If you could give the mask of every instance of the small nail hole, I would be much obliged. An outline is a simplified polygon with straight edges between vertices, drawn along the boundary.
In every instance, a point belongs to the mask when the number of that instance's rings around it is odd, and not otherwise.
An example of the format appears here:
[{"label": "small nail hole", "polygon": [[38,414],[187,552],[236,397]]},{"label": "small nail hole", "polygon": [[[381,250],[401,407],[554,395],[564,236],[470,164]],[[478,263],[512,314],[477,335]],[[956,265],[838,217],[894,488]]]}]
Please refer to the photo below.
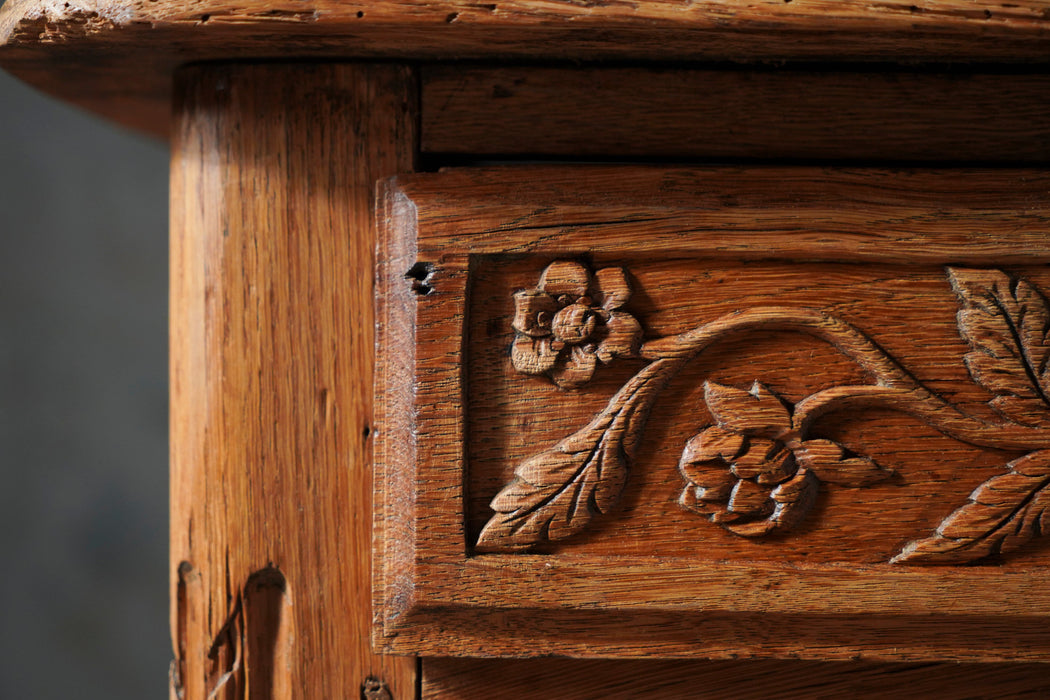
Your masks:
[{"label": "small nail hole", "polygon": [[408,271],[405,275],[406,279],[412,280],[411,287],[414,292],[422,296],[429,295],[434,291],[433,287],[429,282],[435,270],[435,266],[431,263],[425,262],[416,262]]}]

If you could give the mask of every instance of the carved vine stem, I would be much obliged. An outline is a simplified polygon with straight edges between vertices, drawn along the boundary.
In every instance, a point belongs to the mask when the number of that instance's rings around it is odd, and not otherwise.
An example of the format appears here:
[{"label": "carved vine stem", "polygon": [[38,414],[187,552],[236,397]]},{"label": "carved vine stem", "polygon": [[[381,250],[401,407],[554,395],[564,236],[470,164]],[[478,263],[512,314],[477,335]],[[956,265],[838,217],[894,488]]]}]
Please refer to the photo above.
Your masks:
[{"label": "carved vine stem", "polygon": [[645,343],[640,350],[645,359],[677,361],[675,373],[715,342],[739,334],[761,330],[772,330],[801,332],[828,342],[867,371],[876,382],[876,386],[867,385],[835,387],[808,397],[795,407],[795,426],[804,434],[813,420],[844,403],[875,404],[904,411],[921,419],[948,436],[977,446],[1004,449],[1050,448],[1050,435],[1046,431],[1008,423],[988,423],[964,413],[924,387],[909,373],[861,332],[845,322],[816,310],[779,307],[757,307],[724,316],[688,332]]},{"label": "carved vine stem", "polygon": [[795,406],[794,418],[801,432],[806,433],[811,425],[820,417],[848,405],[859,407],[877,406],[904,412],[918,418],[941,433],[965,443],[981,447],[1006,450],[1050,449],[1050,435],[1047,431],[1011,423],[988,423],[961,412],[936,395],[930,395],[924,388],[917,392],[909,389],[866,385],[847,385],[824,390],[805,398]]},{"label": "carved vine stem", "polygon": [[495,513],[478,537],[477,551],[522,551],[542,542],[562,540],[581,531],[596,514],[607,512],[618,500],[649,411],[668,381],[715,342],[755,330],[801,332],[828,342],[871,375],[874,385],[838,386],[809,395],[792,408],[757,380],[751,391],[705,382],[705,402],[716,422],[688,441],[679,468],[687,482],[680,503],[739,535],[752,537],[799,524],[813,504],[821,482],[861,488],[887,477],[891,472],[837,443],[808,435],[817,418],[846,405],[879,406],[909,413],[951,438],[981,447],[1030,452],[1006,466],[1006,473],[985,483],[928,538],[911,543],[893,562],[956,563],[1015,548],[1050,526],[1050,432],[1024,422],[1050,410],[1050,306],[1035,288],[1000,271],[948,269],[949,280],[964,306],[959,314],[960,331],[974,350],[964,358],[973,379],[996,395],[991,404],[1009,418],[994,424],[967,414],[927,389],[869,337],[846,322],[815,309],[759,307],[728,314],[687,332],[640,345],[640,326],[623,308],[630,295],[623,270],[606,268],[592,277],[577,263],[557,262],[545,269],[538,288],[516,293],[514,365],[527,374],[547,374],[562,387],[577,387],[588,381],[597,363],[628,355],[650,360],[588,425],[517,467],[514,479],[491,502]]}]

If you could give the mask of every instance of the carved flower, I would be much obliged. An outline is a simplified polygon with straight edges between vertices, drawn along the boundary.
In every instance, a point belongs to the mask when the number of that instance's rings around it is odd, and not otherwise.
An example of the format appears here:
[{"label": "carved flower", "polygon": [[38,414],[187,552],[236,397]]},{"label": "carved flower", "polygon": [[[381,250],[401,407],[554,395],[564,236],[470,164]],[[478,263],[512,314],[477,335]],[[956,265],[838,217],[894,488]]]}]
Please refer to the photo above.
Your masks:
[{"label": "carved flower", "polygon": [[514,294],[516,311],[513,325],[516,335],[512,348],[512,363],[517,371],[527,374],[547,374],[562,388],[576,388],[590,381],[598,360],[608,364],[615,357],[637,356],[642,334],[640,325],[634,317],[621,309],[630,297],[630,290],[623,268],[602,268],[592,276],[583,265],[570,261],[555,261],[545,269],[536,288],[519,291]]},{"label": "carved flower", "polygon": [[885,479],[891,474],[869,458],[853,454],[839,443],[823,439],[803,439],[794,425],[791,409],[767,387],[757,382],[747,391],[709,382],[705,386],[705,397],[708,407],[718,424],[704,428],[687,442],[678,467],[687,482],[679,501],[684,507],[707,516],[714,522],[739,535],[750,537],[761,536],[779,528],[790,529],[801,523],[814,504],[821,480],[850,487],[861,487]]}]

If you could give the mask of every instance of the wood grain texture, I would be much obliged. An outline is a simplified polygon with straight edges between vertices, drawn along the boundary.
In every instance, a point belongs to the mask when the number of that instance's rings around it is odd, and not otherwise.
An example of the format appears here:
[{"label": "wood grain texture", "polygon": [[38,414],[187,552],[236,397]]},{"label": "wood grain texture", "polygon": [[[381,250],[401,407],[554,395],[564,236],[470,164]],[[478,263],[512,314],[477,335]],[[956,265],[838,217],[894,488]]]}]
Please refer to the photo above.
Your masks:
[{"label": "wood grain texture", "polygon": [[[607,256],[636,254],[667,258],[695,255],[722,261],[780,259],[920,265],[952,263],[969,266],[1021,265],[1045,257],[1050,206],[1046,199],[1050,178],[1043,170],[954,169],[938,171],[780,167],[517,166],[504,168],[450,169],[436,176],[422,175],[394,183],[398,193],[389,195],[397,212],[422,201],[403,221],[452,250],[468,249],[472,255],[541,255],[553,258],[567,251]],[[996,231],[1009,231],[1009,246]],[[434,266],[434,280],[440,280],[440,267]]]},{"label": "wood grain texture", "polygon": [[413,168],[416,86],[410,70],[394,66],[270,66],[190,68],[180,75],[172,165],[171,366],[173,640],[173,698],[357,698],[370,688],[385,688],[396,698],[414,694],[415,660],[376,656],[370,650],[371,381],[373,362],[373,183],[377,177]]},{"label": "wood grain texture", "polygon": [[1020,664],[878,664],[855,662],[749,661],[745,662],[554,660],[425,659],[423,666],[423,700],[488,700],[496,687],[503,697],[519,700],[546,700],[550,698],[571,698],[575,700],[679,700],[686,697],[701,700],[754,700],[791,697],[821,699],[853,698],[875,700],[892,697],[904,700],[963,700],[970,697],[988,700],[1035,700],[1050,695],[1050,677],[1045,666]]},{"label": "wood grain texture", "polygon": [[708,0],[685,3],[673,0],[588,4],[523,0],[488,3],[441,0],[271,2],[262,0],[233,4],[221,0],[187,3],[174,0],[9,0],[0,10],[0,65],[44,90],[139,128],[162,130],[166,120],[166,93],[176,66],[195,61],[308,58],[325,59],[377,58],[407,60],[483,59],[580,60],[797,60],[1046,62],[1050,40],[1047,0],[1022,0],[1008,5],[987,0],[917,0],[913,2],[842,3],[837,0],[765,0],[747,3],[734,0]]},{"label": "wood grain texture", "polygon": [[518,155],[602,158],[725,158],[935,162],[1046,163],[1050,154],[1050,80],[1046,75],[893,72],[809,72],[794,70],[736,71],[657,69],[502,67],[497,68],[441,65],[422,69],[422,150],[430,153],[500,156]]},{"label": "wood grain texture", "polygon": [[[983,482],[1001,496],[999,474],[1036,475],[1048,436],[1042,428],[1005,422],[990,405],[992,381],[966,356],[1008,346],[988,329],[976,335],[962,280],[992,279],[1035,319],[1037,290],[1050,288],[1045,231],[1050,218],[1047,177],[1036,171],[902,171],[766,168],[593,167],[457,169],[392,180],[382,198],[382,257],[397,261],[381,268],[380,352],[396,381],[381,414],[390,433],[380,436],[388,473],[379,484],[378,537],[394,555],[377,576],[378,640],[386,649],[445,655],[695,656],[1047,661],[1047,542],[1032,541],[1005,558],[966,568],[913,570],[889,562],[909,542],[929,535]],[[713,426],[755,440],[782,441],[796,461],[781,475],[818,474],[795,490],[820,492],[774,526],[733,533],[682,508],[678,497],[692,484],[690,442]],[[530,554],[508,554],[500,539],[519,531],[548,538]],[[557,519],[518,520],[514,512],[536,496],[539,509],[575,502]],[[759,488],[760,461],[741,463],[735,478]],[[659,401],[640,400],[660,382],[668,382]],[[641,324],[642,344],[636,346],[627,316]],[[1041,511],[1020,518],[1035,534]],[[644,431],[632,420],[649,412]],[[627,335],[606,328],[615,318]]]}]

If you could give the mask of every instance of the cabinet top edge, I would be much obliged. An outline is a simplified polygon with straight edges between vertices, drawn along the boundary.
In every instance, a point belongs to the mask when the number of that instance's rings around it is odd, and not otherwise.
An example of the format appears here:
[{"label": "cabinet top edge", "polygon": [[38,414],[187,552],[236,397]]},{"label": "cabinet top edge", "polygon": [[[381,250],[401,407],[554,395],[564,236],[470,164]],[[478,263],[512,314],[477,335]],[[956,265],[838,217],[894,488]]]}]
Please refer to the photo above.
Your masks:
[{"label": "cabinet top edge", "polygon": [[0,66],[32,85],[123,124],[158,135],[167,134],[171,76],[179,65],[202,61],[305,60],[368,60],[661,61],[803,62],[1045,64],[1050,62],[1050,0],[1023,0],[1007,5],[987,0],[915,0],[911,2],[844,3],[839,0],[639,0],[579,2],[572,0],[439,0],[279,2],[256,0],[233,4],[219,0],[186,3],[175,0],[10,0],[0,8]]}]

